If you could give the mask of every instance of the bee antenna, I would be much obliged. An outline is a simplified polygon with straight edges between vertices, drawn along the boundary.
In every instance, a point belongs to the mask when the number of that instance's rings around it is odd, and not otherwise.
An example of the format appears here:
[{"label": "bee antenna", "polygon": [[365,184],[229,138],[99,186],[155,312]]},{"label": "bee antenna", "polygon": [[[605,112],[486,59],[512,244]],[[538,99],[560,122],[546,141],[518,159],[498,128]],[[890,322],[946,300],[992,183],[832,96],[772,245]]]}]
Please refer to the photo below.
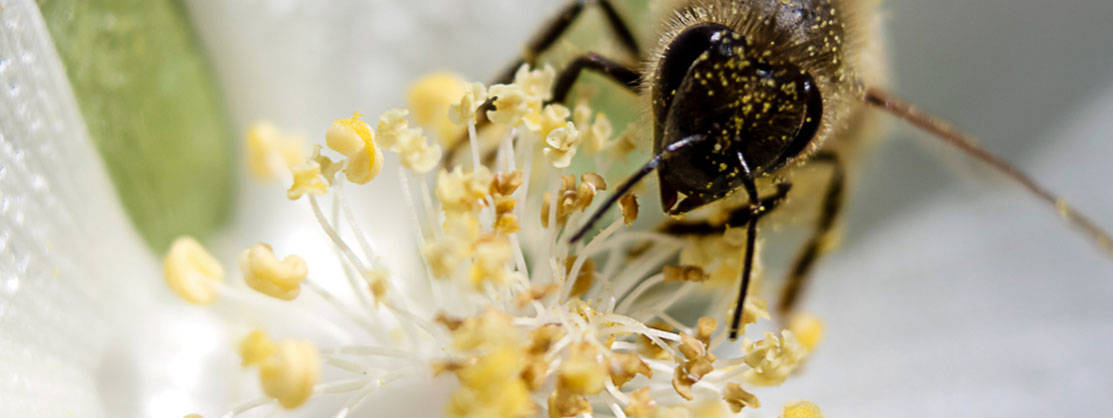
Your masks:
[{"label": "bee antenna", "polygon": [[642,179],[656,169],[660,163],[672,157],[679,151],[687,147],[701,142],[710,136],[697,134],[679,140],[668,145],[659,153],[655,155],[633,174],[620,184],[616,190],[608,198],[577,231],[569,240],[569,244],[575,244],[597,223],[608,210],[612,207]]},{"label": "bee antenna", "polygon": [[977,144],[974,139],[941,119],[920,111],[902,99],[888,92],[875,88],[868,88],[866,92],[866,102],[898,117],[920,129],[955,147],[1001,173],[1049,205],[1055,208],[1062,219],[1078,229],[1098,246],[1108,256],[1113,257],[1113,237],[1089,218],[1073,208],[1063,199],[1036,182],[1029,176],[1008,162]]}]

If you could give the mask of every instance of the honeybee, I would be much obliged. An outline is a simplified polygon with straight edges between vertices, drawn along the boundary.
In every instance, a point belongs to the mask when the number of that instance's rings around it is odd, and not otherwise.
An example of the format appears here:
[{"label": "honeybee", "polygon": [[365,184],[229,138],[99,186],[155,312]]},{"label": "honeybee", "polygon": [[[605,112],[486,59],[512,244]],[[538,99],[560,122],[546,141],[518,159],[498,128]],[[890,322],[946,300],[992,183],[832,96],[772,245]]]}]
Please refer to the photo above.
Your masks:
[{"label": "honeybee", "polygon": [[[777,310],[790,313],[840,214],[846,195],[847,167],[864,145],[868,125],[880,113],[888,113],[954,147],[1000,173],[1054,208],[1062,218],[1098,244],[1104,252],[1113,254],[1113,241],[1109,234],[1017,168],[976,144],[971,138],[944,121],[920,111],[886,90],[884,58],[875,2],[860,0],[663,0],[659,6],[660,13],[649,43],[638,39],[611,0],[571,1],[528,43],[521,58],[495,81],[507,82],[520,64],[537,64],[538,57],[550,49],[589,6],[601,9],[617,45],[643,62],[638,66],[594,52],[585,52],[558,71],[551,101],[563,103],[584,71],[596,72],[642,97],[652,126],[652,157],[619,186],[569,240],[574,243],[590,231],[597,220],[643,178],[656,171],[661,204],[665,214],[675,218],[661,228],[673,234],[707,234],[733,227],[745,229],[745,253],[729,330],[731,339],[737,337],[742,310],[754,269],[758,223],[790,199],[817,204],[820,214],[790,268]],[[723,223],[686,219],[682,215],[730,197],[744,197],[744,203],[733,208]],[[827,176],[818,194],[794,195],[794,173],[801,167],[827,166]]]}]

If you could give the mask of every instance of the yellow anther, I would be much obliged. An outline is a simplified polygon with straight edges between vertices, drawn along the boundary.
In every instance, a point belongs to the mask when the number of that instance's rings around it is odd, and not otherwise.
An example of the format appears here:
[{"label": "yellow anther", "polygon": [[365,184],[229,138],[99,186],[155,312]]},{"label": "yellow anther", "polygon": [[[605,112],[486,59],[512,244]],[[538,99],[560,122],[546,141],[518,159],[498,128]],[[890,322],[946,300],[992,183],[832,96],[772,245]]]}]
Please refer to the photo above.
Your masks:
[{"label": "yellow anther", "polygon": [[741,326],[744,330],[746,326],[755,322],[759,319],[771,319],[771,317],[767,310],[767,300],[756,297],[750,297],[745,300],[743,315],[741,322]]},{"label": "yellow anther", "polygon": [[265,180],[275,179],[277,173],[299,163],[305,158],[303,141],[299,138],[286,136],[275,126],[267,122],[257,122],[250,127],[246,136],[246,146],[247,162],[249,170],[255,177]]},{"label": "yellow anther", "polygon": [[377,148],[373,144],[369,144],[349,157],[348,163],[345,169],[345,175],[348,181],[357,184],[366,184],[375,178],[381,171],[383,162],[380,154]]},{"label": "yellow anther", "polygon": [[335,179],[336,173],[340,171],[343,167],[343,163],[334,161],[320,153],[321,149],[321,145],[314,145],[312,149],[312,153],[308,160],[316,162],[320,169],[321,175],[324,179],[327,185],[335,184]]},{"label": "yellow anther", "polygon": [[[438,137],[440,144],[449,144],[456,140],[463,132],[464,128],[453,123],[450,107],[459,105],[462,96],[466,97],[471,94],[469,87],[459,75],[446,71],[438,71],[422,77],[411,86],[408,92],[408,103],[415,121],[420,125],[430,129]],[[477,99],[480,103],[486,98],[482,97]]]},{"label": "yellow anther", "polygon": [[455,372],[462,387],[449,402],[447,415],[451,417],[527,417],[536,413],[536,408],[530,397],[529,389],[520,376],[524,363],[522,352],[510,346],[502,346],[479,358],[474,364],[463,367]]},{"label": "yellow anther", "polygon": [[489,95],[496,98],[494,102],[495,109],[487,112],[488,119],[493,123],[514,126],[520,126],[525,122],[528,115],[540,112],[540,102],[532,101],[520,86],[512,84],[508,85],[495,85],[490,88]]},{"label": "yellow anther", "polygon": [[540,138],[545,138],[553,131],[566,125],[567,120],[571,113],[566,107],[560,104],[550,104],[545,106],[540,113],[532,113],[526,116],[523,122],[527,129],[533,132]]},{"label": "yellow anther", "polygon": [[260,364],[271,356],[277,349],[276,345],[262,329],[256,329],[241,341],[239,348],[243,366],[250,366]]},{"label": "yellow anther", "polygon": [[469,212],[478,210],[483,203],[483,199],[489,194],[493,176],[485,167],[481,166],[476,170],[465,174],[458,166],[452,172],[440,171],[434,193],[446,212]]},{"label": "yellow anther", "polygon": [[563,388],[571,393],[585,395],[598,393],[603,390],[608,368],[600,362],[598,349],[589,343],[584,342],[573,346],[568,359],[561,366],[559,373],[559,383]]},{"label": "yellow anther", "polygon": [[317,348],[309,341],[284,340],[277,344],[273,353],[264,361],[260,365],[260,379],[265,394],[277,400],[282,407],[290,409],[300,406],[313,394],[313,388],[320,376],[320,358]]},{"label": "yellow anther", "polygon": [[301,282],[307,277],[307,267],[305,261],[296,255],[289,255],[279,262],[270,246],[264,243],[257,243],[242,252],[239,258],[239,263],[246,283],[255,290],[272,297],[285,300],[293,300],[299,295]]},{"label": "yellow anther", "polygon": [[814,403],[804,400],[798,400],[796,401],[790,401],[784,405],[780,418],[822,418],[823,416],[819,407]]},{"label": "yellow anther", "polygon": [[466,84],[464,93],[458,102],[449,106],[448,117],[455,124],[465,125],[475,120],[476,111],[487,99],[487,89],[482,83],[475,82]]},{"label": "yellow anther", "polygon": [[510,275],[508,264],[512,258],[512,248],[508,239],[504,236],[488,236],[475,243],[474,261],[469,276],[472,283],[477,289],[481,288],[482,284],[489,281],[498,284],[505,283]]},{"label": "yellow anther", "polygon": [[528,65],[522,65],[517,69],[514,79],[514,84],[521,87],[524,94],[534,101],[543,102],[552,98],[552,87],[556,74],[553,67],[546,65],[540,69],[530,70]]},{"label": "yellow anther", "polygon": [[452,334],[454,348],[463,351],[477,350],[500,346],[517,344],[520,337],[513,325],[513,318],[509,315],[494,308],[489,308],[481,314],[467,319]]},{"label": "yellow anther", "polygon": [[743,340],[743,361],[752,368],[744,376],[750,384],[765,386],[772,386],[781,384],[796,368],[804,358],[806,350],[794,337],[790,331],[782,331],[779,337],[771,332],[766,332],[762,341],[752,342],[747,339]]},{"label": "yellow anther", "polygon": [[291,168],[293,175],[293,183],[287,191],[287,197],[291,200],[297,200],[307,193],[318,195],[324,195],[328,189],[328,185],[322,177],[321,167],[316,161],[308,160]]},{"label": "yellow anther", "polygon": [[413,171],[420,173],[427,173],[437,166],[441,158],[442,151],[439,145],[428,143],[426,139],[420,135],[420,130],[412,130],[410,135],[407,138],[406,146],[399,151],[401,157],[403,166]]},{"label": "yellow anther", "polygon": [[356,110],[350,118],[335,120],[328,129],[325,136],[328,147],[348,157],[359,151],[369,144],[373,144],[374,136],[370,126],[361,119],[362,114]]},{"label": "yellow anther", "polygon": [[590,152],[599,152],[605,149],[609,146],[609,142],[613,133],[613,127],[608,118],[604,114],[600,113],[596,116],[595,122],[590,125],[590,127],[586,126],[581,127],[583,141]]},{"label": "yellow anther", "polygon": [[409,169],[421,173],[427,172],[435,168],[441,157],[441,149],[439,145],[428,143],[420,128],[411,128],[406,118],[410,111],[403,109],[393,109],[384,113],[380,118],[377,129],[378,137],[377,142],[387,149],[397,153],[401,156],[403,165]]},{"label": "yellow anther", "polygon": [[633,392],[630,397],[630,402],[625,406],[624,410],[629,417],[638,418],[649,418],[653,417],[656,409],[656,404],[649,394],[650,387],[646,386]]},{"label": "yellow anther", "polygon": [[164,277],[171,289],[180,297],[188,302],[195,304],[209,304],[217,297],[216,285],[224,279],[224,272],[219,262],[199,243],[191,237],[183,236],[175,240],[172,244],[164,259]]},{"label": "yellow anther", "polygon": [[560,168],[564,168],[569,166],[572,159],[576,152],[580,139],[579,133],[572,122],[565,122],[564,126],[551,131],[545,139],[546,147],[542,150],[554,167]]},{"label": "yellow anther", "polygon": [[432,275],[437,278],[446,278],[450,277],[468,254],[468,247],[466,243],[452,237],[446,237],[427,243],[422,249],[422,253],[426,259],[431,271]]},{"label": "yellow anther", "polygon": [[389,289],[388,280],[389,272],[384,268],[379,267],[367,273],[366,278],[368,283],[368,287],[372,294],[376,302],[382,301]]},{"label": "yellow anther", "polygon": [[[346,177],[350,182],[358,184],[365,184],[378,175],[382,166],[382,160],[380,152],[375,144],[373,132],[368,124],[361,119],[362,114],[357,111],[350,118],[335,120],[326,132],[326,142],[330,148],[346,156],[348,160],[345,170]],[[327,174],[325,178],[331,178]]]},{"label": "yellow anther", "polygon": [[380,145],[388,149],[396,151],[396,147],[402,136],[410,129],[407,118],[409,111],[404,109],[391,109],[381,115],[376,130],[378,137],[377,139]]},{"label": "yellow anther", "polygon": [[822,340],[824,332],[824,326],[822,320],[816,315],[800,313],[792,315],[788,323],[787,329],[792,332],[798,341],[809,351],[813,351],[819,344]]}]

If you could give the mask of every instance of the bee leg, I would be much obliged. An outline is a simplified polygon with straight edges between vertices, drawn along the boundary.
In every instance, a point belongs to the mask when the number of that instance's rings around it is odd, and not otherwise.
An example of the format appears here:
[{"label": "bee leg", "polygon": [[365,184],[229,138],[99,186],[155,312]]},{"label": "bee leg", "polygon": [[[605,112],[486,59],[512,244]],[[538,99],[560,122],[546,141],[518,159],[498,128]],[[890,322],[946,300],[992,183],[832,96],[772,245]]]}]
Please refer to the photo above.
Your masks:
[{"label": "bee leg", "polygon": [[761,217],[768,212],[762,205],[761,199],[758,194],[757,189],[751,169],[743,154],[739,153],[738,155],[743,183],[742,184],[747,193],[750,204],[749,208],[753,213],[746,222],[746,244],[744,252],[739,292],[729,327],[729,338],[734,341],[739,334],[744,308],[744,304],[752,277],[756,242],[757,224]]},{"label": "bee leg", "polygon": [[560,103],[564,102],[579,76],[585,70],[597,71],[634,92],[639,88],[640,73],[634,69],[606,58],[594,53],[586,53],[573,61],[558,74],[554,84],[551,102]]},{"label": "bee leg", "polygon": [[[523,51],[523,55],[510,65],[495,79],[495,83],[509,83],[520,66],[527,63],[532,66],[536,64],[537,57],[551,48],[555,41],[561,37],[580,15],[590,0],[573,0],[565,8],[527,43]],[[614,34],[618,39],[621,46],[635,57],[641,57],[640,49],[631,31],[612,4],[611,0],[593,0],[602,10]]]},{"label": "bee leg", "polygon": [[[553,86],[552,99],[545,103],[561,103],[566,99],[581,72],[588,70],[596,71],[608,77],[632,91],[636,91],[639,85],[640,75],[636,70],[593,53],[587,53],[574,60],[558,74]],[[486,117],[486,111],[494,109],[494,98],[490,98],[477,109],[477,117],[476,130],[483,129],[489,122]],[[464,137],[454,142],[447,150],[443,158],[447,167],[451,166],[455,156],[468,141]],[[493,159],[495,153],[491,152],[484,156],[484,162]]]},{"label": "bee leg", "polygon": [[[526,44],[522,55],[507,67],[494,79],[493,84],[506,84],[512,82],[515,74],[522,64],[535,65],[538,56],[550,49],[580,15],[589,2],[597,3],[604,13],[609,25],[623,48],[635,57],[641,57],[641,51],[631,31],[613,5],[611,0],[573,0],[564,9]],[[445,163],[446,168],[452,168],[455,157],[468,142],[466,135],[454,142],[447,148],[442,159]],[[476,130],[482,130],[488,126],[489,122],[486,117],[486,111],[494,109],[493,100],[488,100],[477,110]],[[484,156],[484,162],[494,159],[494,151]]]},{"label": "bee leg", "polygon": [[833,169],[822,202],[821,212],[810,237],[798,254],[788,275],[785,286],[782,291],[777,309],[782,319],[786,319],[798,301],[802,291],[806,284],[809,274],[817,259],[828,249],[826,245],[836,220],[840,214],[843,205],[845,188],[845,174],[842,163],[834,153],[822,152],[817,154],[812,158],[812,162],[830,164]]},{"label": "bee leg", "polygon": [[754,216],[762,216],[769,213],[776,208],[783,202],[791,188],[791,182],[781,182],[776,185],[777,189],[774,193],[761,199],[762,212],[756,213],[748,206],[744,206],[733,209],[728,215],[727,222],[720,224],[713,224],[707,221],[669,221],[659,226],[658,231],[669,235],[690,236],[699,236],[718,235],[724,233],[728,225],[744,225]]}]

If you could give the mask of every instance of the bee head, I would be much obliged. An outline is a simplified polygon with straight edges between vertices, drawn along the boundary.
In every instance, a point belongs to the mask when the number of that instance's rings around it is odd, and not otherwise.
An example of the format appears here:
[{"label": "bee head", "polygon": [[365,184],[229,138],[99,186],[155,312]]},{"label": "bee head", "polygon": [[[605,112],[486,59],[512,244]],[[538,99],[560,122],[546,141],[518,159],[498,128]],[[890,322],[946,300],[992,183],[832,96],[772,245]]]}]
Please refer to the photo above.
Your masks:
[{"label": "bee head", "polygon": [[665,50],[653,80],[654,152],[659,153],[671,144],[694,135],[703,135],[705,139],[681,149],[672,157],[663,162],[658,170],[663,204],[669,214],[680,214],[722,198],[740,187],[743,181],[775,171],[804,150],[817,132],[822,113],[822,99],[811,75],[791,63],[776,62],[776,57],[764,56],[742,36],[725,26],[713,23],[701,23],[690,27],[679,34]]}]

